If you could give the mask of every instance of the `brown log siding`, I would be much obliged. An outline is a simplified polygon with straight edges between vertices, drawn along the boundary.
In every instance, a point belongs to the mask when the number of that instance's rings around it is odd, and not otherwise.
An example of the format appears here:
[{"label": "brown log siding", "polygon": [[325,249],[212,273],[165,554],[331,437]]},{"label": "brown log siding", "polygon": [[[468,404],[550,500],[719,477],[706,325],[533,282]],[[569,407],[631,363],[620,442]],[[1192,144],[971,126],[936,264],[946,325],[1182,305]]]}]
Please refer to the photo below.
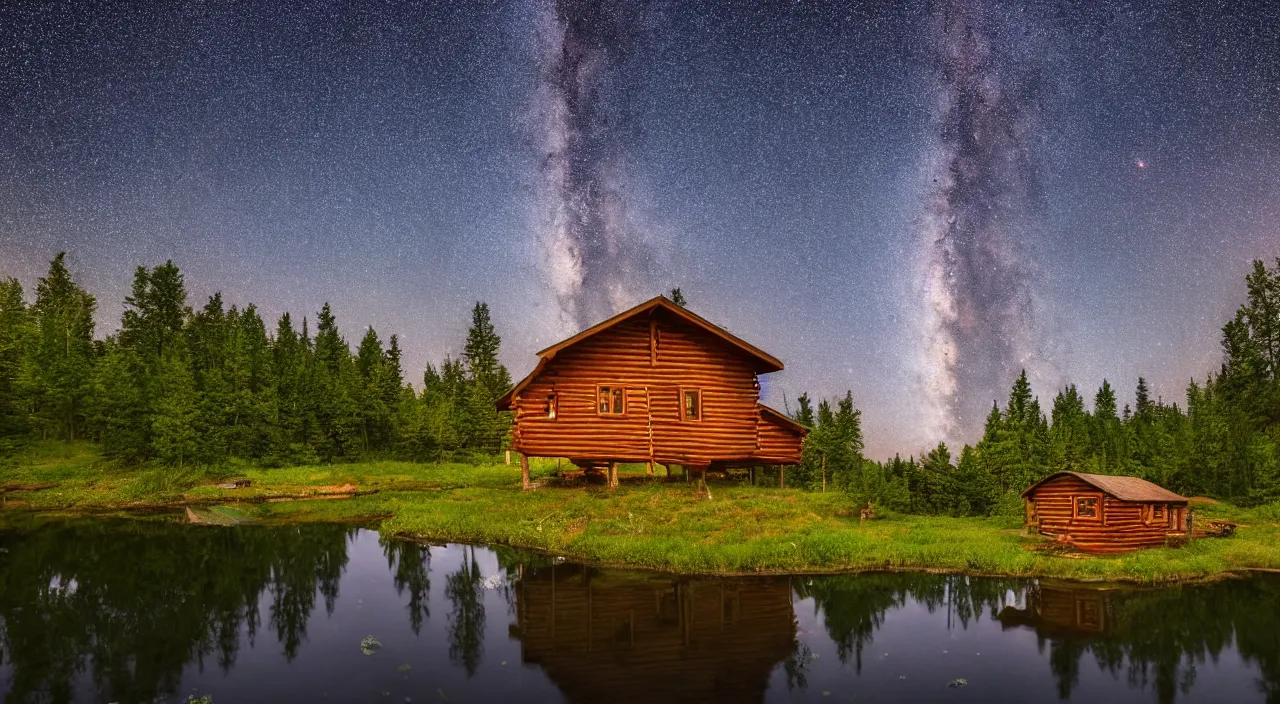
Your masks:
[{"label": "brown log siding", "polygon": [[[1169,506],[1164,520],[1154,522],[1145,520],[1144,503],[1121,501],[1100,491],[1097,487],[1071,476],[1063,476],[1038,486],[1027,499],[1034,504],[1034,512],[1038,530],[1041,534],[1053,536],[1067,536],[1072,544],[1082,550],[1092,552],[1118,552],[1164,545],[1169,536],[1179,531],[1171,529],[1170,511],[1176,518],[1179,514],[1177,505]],[[1099,515],[1095,518],[1082,518],[1074,516],[1074,501],[1076,497],[1099,497]]]},{"label": "brown log siding", "polygon": [[767,415],[762,413],[760,418],[758,434],[759,440],[759,448],[754,458],[761,462],[771,464],[799,464],[801,460],[801,442],[795,431],[776,422]]},{"label": "brown log siding", "polygon": [[[560,352],[542,365],[541,371],[514,398],[511,405],[517,416],[512,449],[534,456],[560,456],[583,460],[648,461],[699,466],[751,457],[758,451],[758,429],[764,427],[770,455],[798,462],[801,439],[795,433],[779,434],[760,422],[752,362],[721,339],[689,323],[658,311],[653,316],[628,319]],[[626,411],[621,417],[597,414],[597,388],[602,385],[626,387]],[[701,390],[702,417],[697,420],[681,420],[681,387]],[[557,395],[557,419],[547,419],[547,396]]]}]

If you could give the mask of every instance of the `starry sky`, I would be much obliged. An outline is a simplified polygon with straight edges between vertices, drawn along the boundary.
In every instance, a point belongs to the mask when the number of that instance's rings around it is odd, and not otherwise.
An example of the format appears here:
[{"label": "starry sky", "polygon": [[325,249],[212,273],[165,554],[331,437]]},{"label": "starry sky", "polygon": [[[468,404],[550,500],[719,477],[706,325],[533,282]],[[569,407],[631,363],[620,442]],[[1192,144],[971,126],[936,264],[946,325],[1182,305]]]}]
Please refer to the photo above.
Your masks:
[{"label": "starry sky", "polygon": [[1052,3],[951,0],[872,3],[525,0],[481,2],[185,2],[161,4],[9,0],[0,7],[0,270],[32,287],[56,252],[67,249],[74,275],[99,298],[99,335],[116,329],[134,267],[174,260],[184,271],[194,306],[216,291],[235,304],[256,303],[270,322],[284,311],[311,316],[328,300],[352,342],[369,326],[401,338],[409,379],[418,380],[425,362],[459,352],[474,301],[488,301],[503,341],[503,359],[517,379],[533,367],[533,352],[622,308],[679,285],[696,311],[781,358],[788,368],[763,380],[765,401],[780,407],[803,391],[830,398],[851,389],[863,414],[869,456],[918,453],[930,443],[974,441],[986,412],[1024,366],[1044,404],[1068,380],[1090,397],[1105,377],[1129,400],[1140,373],[1165,400],[1181,400],[1188,379],[1218,367],[1220,327],[1243,299],[1248,261],[1280,257],[1280,5],[1194,2]]}]

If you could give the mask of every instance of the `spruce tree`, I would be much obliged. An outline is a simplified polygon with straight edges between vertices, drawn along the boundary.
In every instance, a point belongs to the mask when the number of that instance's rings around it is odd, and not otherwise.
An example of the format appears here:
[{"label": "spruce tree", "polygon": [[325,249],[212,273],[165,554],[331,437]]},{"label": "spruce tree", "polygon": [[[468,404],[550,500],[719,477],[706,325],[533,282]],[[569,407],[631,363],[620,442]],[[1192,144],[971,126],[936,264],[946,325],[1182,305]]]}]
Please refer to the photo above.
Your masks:
[{"label": "spruce tree", "polygon": [[318,431],[315,440],[315,449],[322,458],[329,460],[354,454],[362,447],[360,415],[353,393],[359,386],[358,376],[349,347],[338,331],[336,320],[327,302],[318,315],[314,344],[314,374],[311,395]]},{"label": "spruce tree", "polygon": [[671,302],[678,306],[687,308],[688,306],[686,299],[680,287],[675,287],[670,290],[669,295]]},{"label": "spruce tree", "polygon": [[510,414],[497,412],[495,405],[497,401],[512,385],[510,374],[499,361],[500,338],[491,323],[488,305],[477,301],[472,312],[472,322],[467,335],[463,356],[467,366],[467,381],[468,387],[463,399],[466,415],[474,431],[472,441],[478,449],[489,452],[498,452],[510,426]]},{"label": "spruce tree", "polygon": [[811,400],[807,392],[800,395],[797,399],[798,408],[794,420],[804,426],[811,429],[815,426],[815,420],[814,411]]},{"label": "spruce tree", "polygon": [[155,379],[153,410],[151,422],[152,446],[157,457],[166,462],[180,466],[191,460],[198,448],[196,391],[189,364],[180,351],[174,350],[165,353],[160,359]]},{"label": "spruce tree", "polygon": [[75,440],[84,423],[84,403],[90,389],[94,359],[93,342],[95,299],[72,280],[65,264],[65,253],[59,253],[51,262],[48,274],[38,282],[35,302],[32,307],[33,337],[27,360],[34,396],[34,413],[46,436]]},{"label": "spruce tree", "polygon": [[29,312],[24,302],[22,286],[15,278],[0,280],[0,456],[4,453],[4,447],[10,443],[6,440],[25,434],[29,425],[29,404],[23,384],[24,359],[31,331],[30,327]]}]

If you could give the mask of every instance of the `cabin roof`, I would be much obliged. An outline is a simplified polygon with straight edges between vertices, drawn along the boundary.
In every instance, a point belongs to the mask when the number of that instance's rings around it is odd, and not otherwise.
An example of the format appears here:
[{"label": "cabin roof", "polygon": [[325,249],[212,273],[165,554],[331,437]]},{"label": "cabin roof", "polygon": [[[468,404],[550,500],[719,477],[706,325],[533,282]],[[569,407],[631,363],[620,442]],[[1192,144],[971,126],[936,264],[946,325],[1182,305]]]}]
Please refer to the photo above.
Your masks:
[{"label": "cabin roof", "polygon": [[547,363],[560,352],[614,326],[636,317],[660,310],[665,311],[701,329],[726,342],[755,361],[755,373],[767,373],[781,371],[784,367],[781,361],[735,335],[681,306],[675,304],[664,296],[657,296],[538,352],[539,362],[533,371],[514,386],[510,391],[497,401],[498,410],[509,410],[511,400],[541,372]]},{"label": "cabin roof", "polygon": [[560,351],[576,344],[598,333],[637,316],[659,309],[664,310],[718,337],[744,353],[757,362],[756,372],[767,373],[783,370],[783,363],[779,360],[715,324],[660,295],[582,331],[537,353],[540,358],[551,359]]},{"label": "cabin roof", "polygon": [[1030,495],[1035,489],[1047,483],[1062,477],[1071,476],[1095,487],[1119,500],[1133,502],[1141,502],[1186,503],[1187,499],[1154,483],[1137,477],[1125,476],[1101,475],[1070,471],[1060,471],[1035,483],[1022,492],[1023,497]]},{"label": "cabin roof", "polygon": [[807,435],[809,431],[808,428],[787,416],[783,413],[762,403],[757,403],[757,406],[762,416],[782,426],[798,433],[803,437]]}]

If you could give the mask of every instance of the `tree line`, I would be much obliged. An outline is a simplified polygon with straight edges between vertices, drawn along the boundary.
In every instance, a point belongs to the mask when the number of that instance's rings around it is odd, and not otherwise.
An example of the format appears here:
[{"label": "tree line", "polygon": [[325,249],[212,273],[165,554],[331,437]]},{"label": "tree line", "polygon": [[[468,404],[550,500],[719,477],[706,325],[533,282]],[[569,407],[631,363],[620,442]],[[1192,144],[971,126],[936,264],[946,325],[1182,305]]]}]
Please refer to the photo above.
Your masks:
[{"label": "tree line", "polygon": [[96,299],[74,281],[60,252],[37,284],[34,301],[29,304],[17,279],[0,279],[0,451],[32,438],[96,441],[108,456],[130,462],[219,463],[236,458],[277,465],[388,457],[429,460],[498,452],[510,428],[509,414],[497,412],[493,403],[512,386],[510,375],[499,361],[500,342],[485,303],[476,302],[462,355],[425,368],[421,393],[405,382],[398,337],[383,338],[370,326],[353,351],[338,329],[335,315],[327,302],[316,316],[314,332],[305,317],[299,326],[286,311],[270,332],[254,304],[239,310],[214,293],[198,311],[190,306],[182,272],[172,262],[136,269],[118,333],[95,339]]},{"label": "tree line", "polygon": [[1015,380],[1003,408],[994,402],[979,443],[963,446],[957,458],[944,442],[918,456],[878,462],[864,459],[860,415],[848,393],[833,406],[823,399],[815,410],[807,394],[800,396],[793,418],[812,429],[793,483],[811,488],[830,487],[906,511],[929,514],[978,515],[1021,512],[1020,491],[1053,472],[1065,470],[1141,477],[1187,496],[1208,496],[1250,506],[1280,500],[1280,258],[1273,268],[1255,260],[1246,280],[1247,299],[1222,329],[1223,362],[1218,370],[1201,380],[1189,379],[1184,406],[1153,397],[1144,377],[1137,380],[1134,404],[1118,407],[1115,389],[1105,379],[1092,397],[1091,410],[1079,388],[1070,384],[1056,393],[1047,415],[1031,390],[1025,371]]}]

